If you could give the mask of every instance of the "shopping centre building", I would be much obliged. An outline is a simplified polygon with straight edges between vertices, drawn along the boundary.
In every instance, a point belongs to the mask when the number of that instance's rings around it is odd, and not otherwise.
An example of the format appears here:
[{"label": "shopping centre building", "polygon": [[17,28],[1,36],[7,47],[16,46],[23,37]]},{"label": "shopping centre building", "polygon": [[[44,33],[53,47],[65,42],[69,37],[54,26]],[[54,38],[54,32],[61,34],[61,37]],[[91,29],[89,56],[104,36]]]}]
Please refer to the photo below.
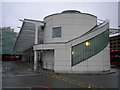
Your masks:
[{"label": "shopping centre building", "polygon": [[109,42],[109,24],[108,20],[102,21],[103,20],[98,20],[96,16],[86,13],[82,13],[78,11],[74,10],[67,10],[60,13],[53,14],[45,17],[43,21],[33,20],[27,19],[21,20],[19,20],[23,22],[19,35],[15,44],[14,49],[16,51],[24,51],[25,53],[23,56],[23,60],[27,60],[29,59],[34,65],[34,70],[37,70],[38,64],[41,63],[42,68],[52,70],[55,72],[62,73],[77,73],[94,72],[109,71],[110,69],[110,63]]}]

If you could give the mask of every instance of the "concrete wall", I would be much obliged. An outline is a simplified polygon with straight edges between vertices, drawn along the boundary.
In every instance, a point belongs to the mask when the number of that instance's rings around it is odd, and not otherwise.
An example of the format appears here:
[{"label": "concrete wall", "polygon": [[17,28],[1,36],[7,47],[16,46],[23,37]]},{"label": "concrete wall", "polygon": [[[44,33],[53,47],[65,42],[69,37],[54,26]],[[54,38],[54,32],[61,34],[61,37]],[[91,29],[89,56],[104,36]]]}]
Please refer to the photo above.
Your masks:
[{"label": "concrete wall", "polygon": [[84,41],[96,36],[101,33],[108,29],[109,27],[109,23],[105,22],[104,26],[103,26],[99,28],[97,28],[97,30],[89,34],[84,36],[81,38],[79,38],[68,43],[63,47],[59,48],[61,47],[55,48],[55,72],[59,72],[74,73],[90,72],[94,72],[105,71],[110,70],[110,60],[109,43],[106,47],[106,48],[94,56],[76,65],[72,67],[71,64],[71,47]]},{"label": "concrete wall", "polygon": [[94,56],[76,65],[72,67],[71,64],[71,46],[69,45],[70,46],[60,47],[55,48],[55,51],[54,56],[55,54],[54,61],[54,71],[58,73],[83,73],[94,72],[105,71],[110,70],[110,58],[109,47],[109,43],[106,48]]},{"label": "concrete wall", "polygon": [[[86,72],[97,71],[95,72],[99,71],[103,71],[110,70],[110,54],[109,49],[110,51],[109,46],[109,44],[108,44],[105,49],[100,52],[94,56],[88,59],[83,62],[80,63],[72,67],[72,72],[76,73],[81,72]],[[96,28],[97,30],[87,35],[77,39],[69,43],[73,46],[89,39],[94,37],[103,32],[109,28],[109,23],[106,21],[103,25],[103,26]]]},{"label": "concrete wall", "polygon": [[58,73],[83,73],[94,72],[105,71],[110,70],[110,58],[109,47],[109,43],[106,48],[97,54],[90,58],[72,67],[71,64],[71,47],[70,45],[68,46],[55,48],[55,51],[54,56],[55,54],[54,63],[54,71]]},{"label": "concrete wall", "polygon": [[54,67],[54,71],[57,72],[61,72],[64,73],[62,72],[69,73],[71,72],[71,48],[67,47],[59,47],[55,49],[55,56]]},{"label": "concrete wall", "polygon": [[[65,42],[77,37],[83,34],[88,31],[92,28],[97,24],[97,18],[94,16],[88,14],[76,13],[78,14],[74,13],[76,14],[72,13],[68,13],[67,15],[67,13],[63,14],[65,13],[61,13],[59,14],[50,16],[44,19],[45,24],[46,23],[44,31],[44,43],[59,42]],[[55,27],[61,27],[62,37],[60,38],[52,38],[52,28],[54,28]]]},{"label": "concrete wall", "polygon": [[72,67],[72,72],[76,73],[80,73],[78,72],[82,73],[83,71],[83,73],[88,72],[94,72],[105,71],[110,70],[110,55],[108,47],[109,49],[109,45],[107,45],[107,47],[103,50],[94,56],[86,60],[85,61],[78,64]]}]

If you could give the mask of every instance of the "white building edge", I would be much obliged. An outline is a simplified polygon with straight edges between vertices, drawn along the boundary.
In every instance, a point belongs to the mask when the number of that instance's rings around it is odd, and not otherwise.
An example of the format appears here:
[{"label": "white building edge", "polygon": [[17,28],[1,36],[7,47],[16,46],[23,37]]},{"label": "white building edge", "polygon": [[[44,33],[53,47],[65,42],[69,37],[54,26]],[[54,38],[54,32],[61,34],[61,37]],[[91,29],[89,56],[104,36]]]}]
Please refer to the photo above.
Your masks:
[{"label": "white building edge", "polygon": [[[53,72],[62,73],[79,73],[94,72],[109,71],[110,69],[110,64],[109,43],[109,23],[107,20],[102,22],[98,26],[97,21],[97,17],[93,15],[79,12],[80,11],[72,10],[68,10],[61,13],[54,14],[46,17],[45,17],[43,21],[41,21],[26,19],[22,20],[23,24],[14,48],[15,51],[22,51],[29,48],[29,47],[33,47],[34,53],[34,70],[38,69],[37,68],[38,59],[41,58],[42,60],[44,70],[45,69],[49,69],[55,71]],[[40,52],[42,55],[42,57],[40,57]],[[42,34],[43,38],[40,38]]]}]

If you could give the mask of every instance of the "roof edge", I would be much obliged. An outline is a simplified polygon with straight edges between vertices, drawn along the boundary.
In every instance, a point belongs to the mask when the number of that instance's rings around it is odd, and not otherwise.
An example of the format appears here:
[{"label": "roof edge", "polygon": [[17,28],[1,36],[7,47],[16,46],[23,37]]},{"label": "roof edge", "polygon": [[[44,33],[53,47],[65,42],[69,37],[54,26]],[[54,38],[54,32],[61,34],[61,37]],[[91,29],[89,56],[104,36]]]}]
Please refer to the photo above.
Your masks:
[{"label": "roof edge", "polygon": [[43,20],[47,18],[48,17],[55,15],[64,14],[83,14],[92,16],[96,18],[98,17],[92,14],[86,13],[81,13],[80,11],[76,10],[66,10],[64,11],[63,11],[60,13],[51,14],[45,17],[44,18]]}]

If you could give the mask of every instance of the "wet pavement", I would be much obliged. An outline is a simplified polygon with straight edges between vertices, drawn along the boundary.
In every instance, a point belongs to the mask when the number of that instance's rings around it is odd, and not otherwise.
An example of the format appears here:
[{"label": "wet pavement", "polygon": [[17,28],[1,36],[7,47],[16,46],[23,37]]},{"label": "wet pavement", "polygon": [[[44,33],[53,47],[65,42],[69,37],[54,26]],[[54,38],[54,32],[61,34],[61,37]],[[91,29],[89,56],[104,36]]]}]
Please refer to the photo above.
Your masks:
[{"label": "wet pavement", "polygon": [[21,75],[29,73],[29,74],[33,72],[31,72],[32,66],[33,65],[26,63],[28,62],[23,62],[9,61],[6,61],[2,62],[2,74],[3,76],[8,75],[20,75],[21,73]]},{"label": "wet pavement", "polygon": [[119,81],[120,73],[119,75],[120,69],[115,67],[110,69],[115,70],[117,71],[115,73],[107,74],[95,75],[89,74],[85,75],[79,74],[58,74],[51,71],[43,70],[41,69],[37,71],[39,72],[35,72],[32,70],[33,66],[34,65],[29,64],[26,62],[20,62],[8,61],[4,61],[2,64],[3,73],[2,74],[2,84],[3,88],[11,88],[15,87],[20,88],[31,88],[36,87],[53,88],[118,88],[119,86]]},{"label": "wet pavement", "polygon": [[22,75],[20,76],[24,75],[23,76],[27,75],[31,75],[43,73],[54,73],[48,70],[43,70],[43,69],[39,67],[39,70],[35,71],[33,69],[33,64],[27,63],[29,62],[25,62],[21,61],[23,62],[19,61],[18,62],[14,61],[3,61],[2,64],[2,75],[4,76],[8,75],[6,76],[10,75],[11,77],[13,75],[18,76]]}]

